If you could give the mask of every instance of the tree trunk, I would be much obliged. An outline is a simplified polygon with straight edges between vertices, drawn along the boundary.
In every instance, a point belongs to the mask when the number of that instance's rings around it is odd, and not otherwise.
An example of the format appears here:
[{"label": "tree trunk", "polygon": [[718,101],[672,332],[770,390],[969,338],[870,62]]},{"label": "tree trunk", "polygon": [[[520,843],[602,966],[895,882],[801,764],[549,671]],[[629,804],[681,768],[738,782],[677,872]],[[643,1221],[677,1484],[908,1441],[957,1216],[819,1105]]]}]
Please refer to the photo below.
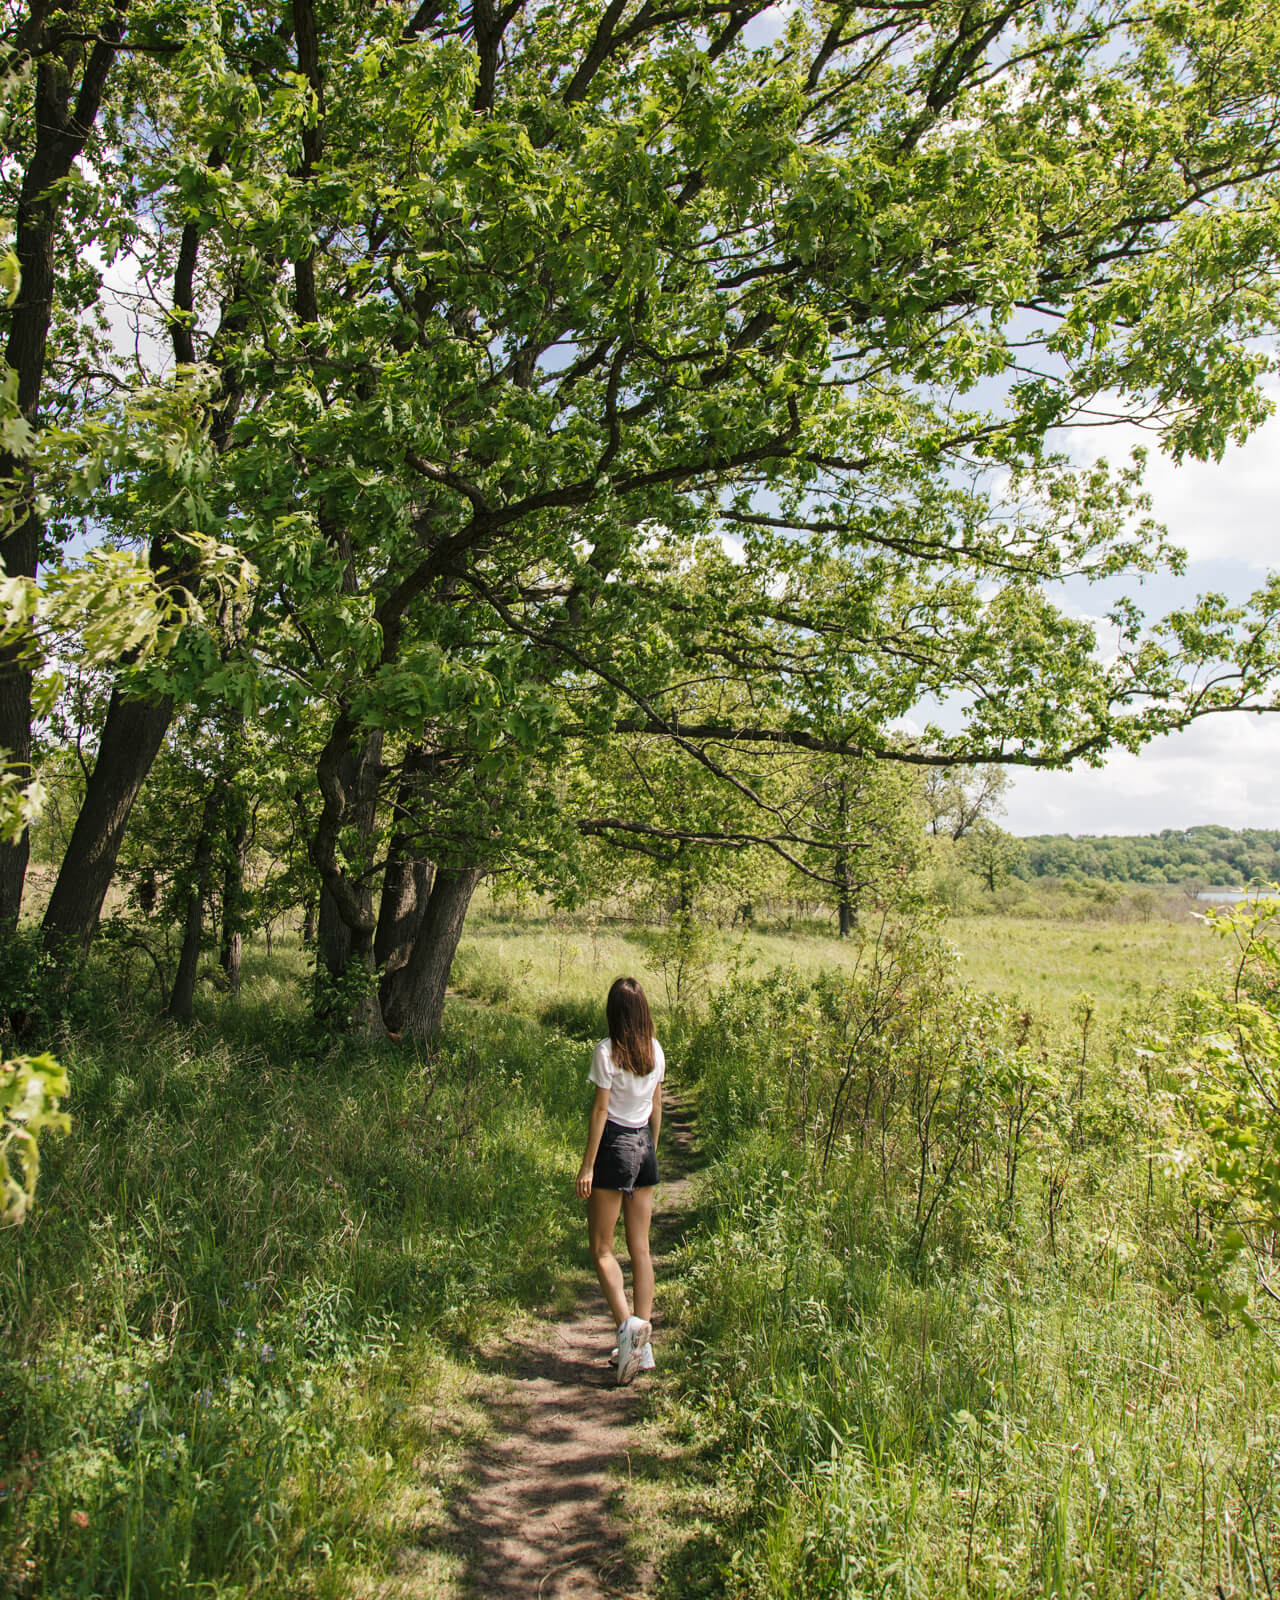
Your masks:
[{"label": "tree trunk", "polygon": [[405,964],[422,922],[432,885],[434,867],[421,853],[413,823],[421,800],[424,780],[432,763],[422,746],[414,746],[406,753],[395,803],[396,826],[390,840],[374,944],[374,959],[380,969],[393,970]]},{"label": "tree trunk", "polygon": [[220,960],[228,982],[228,992],[234,995],[240,991],[243,945],[243,935],[241,929],[237,928],[228,933],[224,921],[224,933]]},{"label": "tree trunk", "polygon": [[[346,712],[339,719],[317,765],[317,780],[324,801],[309,853],[322,879],[315,997],[319,1015],[337,1023],[381,1028],[381,1017],[373,986],[375,917],[368,873],[349,871],[351,859],[372,842],[376,822],[379,780],[381,772],[382,732],[378,728],[360,737]],[[367,972],[370,986],[369,1002],[361,1001],[358,1016],[335,1017],[333,982],[357,964]]]},{"label": "tree trunk", "polygon": [[231,994],[237,994],[240,988],[246,896],[244,883],[250,818],[245,796],[236,788],[227,789],[228,810],[225,835],[226,856],[224,866],[222,893],[222,930],[220,960]]},{"label": "tree trunk", "polygon": [[434,881],[418,933],[405,964],[384,977],[381,987],[382,1013],[388,1029],[394,1033],[407,1032],[427,1039],[441,1030],[447,982],[472,896],[481,876],[479,869],[439,869],[435,873]]},{"label": "tree trunk", "polygon": [[354,842],[366,845],[372,840],[376,821],[382,742],[382,731],[376,729],[359,739],[344,717],[336,728],[318,763],[317,777],[325,801],[310,854],[322,877],[319,917],[319,955],[331,976],[341,976],[356,946],[367,936],[370,956],[376,923],[368,876],[352,875],[338,863],[340,835],[347,839],[341,855],[350,862]]},{"label": "tree trunk", "polygon": [[319,897],[318,893],[312,893],[305,902],[301,935],[301,940],[304,947],[311,945],[317,938],[317,910]]},{"label": "tree trunk", "polygon": [[842,939],[850,937],[854,930],[856,918],[856,911],[849,897],[847,888],[842,887],[838,910],[839,914],[839,935]]},{"label": "tree trunk", "polygon": [[352,944],[351,931],[342,917],[336,902],[327,889],[322,889],[320,893],[317,933],[317,970],[322,966],[331,978],[338,978],[345,972],[351,956]]},{"label": "tree trunk", "polygon": [[213,836],[222,793],[221,784],[215,784],[205,801],[193,862],[193,875],[187,899],[183,941],[173,986],[166,1010],[173,1021],[189,1022],[192,1018],[203,930],[203,909],[210,885],[213,861]]},{"label": "tree trunk", "polygon": [[93,771],[42,923],[45,946],[53,952],[88,951],[115,868],[130,810],[156,758],[173,715],[173,698],[126,699],[117,685],[112,694]]},{"label": "tree trunk", "polygon": [[[23,175],[16,210],[14,246],[21,277],[10,316],[4,358],[17,377],[17,404],[27,422],[37,422],[55,288],[55,241],[63,199],[63,186],[96,121],[109,72],[125,27],[125,4],[120,3],[100,27],[76,88],[64,61],[44,53],[34,69],[35,147]],[[11,648],[0,655],[0,745],[6,764],[27,774],[31,753],[31,671]],[[0,478],[24,478],[29,512],[0,544],[0,557],[6,576],[36,576],[42,522],[35,508],[35,486],[24,463],[7,452],[0,453]],[[15,844],[0,842],[0,928],[16,925],[29,856],[29,837],[25,831]],[[42,15],[33,44],[44,42],[45,26]]]},{"label": "tree trunk", "polygon": [[394,970],[406,964],[428,906],[434,874],[433,864],[420,856],[403,853],[396,855],[393,841],[393,853],[387,864],[374,946],[374,959],[380,969]]}]

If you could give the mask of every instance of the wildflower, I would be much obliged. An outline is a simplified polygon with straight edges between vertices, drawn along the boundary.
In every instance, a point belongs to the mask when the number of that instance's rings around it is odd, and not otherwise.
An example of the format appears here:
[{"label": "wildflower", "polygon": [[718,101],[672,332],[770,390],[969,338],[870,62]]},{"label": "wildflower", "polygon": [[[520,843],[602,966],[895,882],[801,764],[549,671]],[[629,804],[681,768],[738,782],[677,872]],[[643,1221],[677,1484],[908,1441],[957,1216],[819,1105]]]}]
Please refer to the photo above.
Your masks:
[{"label": "wildflower", "polygon": [[76,1526],[82,1529],[87,1528],[90,1520],[88,1513],[83,1510],[77,1509],[70,1512],[70,1520]]},{"label": "wildflower", "polygon": [[273,1354],[273,1346],[269,1343],[264,1343],[261,1348],[259,1355],[259,1360],[264,1363],[271,1361]]}]

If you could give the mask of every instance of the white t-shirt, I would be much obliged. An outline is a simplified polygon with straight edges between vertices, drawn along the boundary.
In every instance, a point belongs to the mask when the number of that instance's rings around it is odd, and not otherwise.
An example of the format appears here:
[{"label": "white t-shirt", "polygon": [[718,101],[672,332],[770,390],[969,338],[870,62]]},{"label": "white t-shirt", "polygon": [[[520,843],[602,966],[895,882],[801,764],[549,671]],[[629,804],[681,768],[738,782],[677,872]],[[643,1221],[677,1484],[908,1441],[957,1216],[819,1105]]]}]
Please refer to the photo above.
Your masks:
[{"label": "white t-shirt", "polygon": [[627,1127],[643,1127],[649,1120],[655,1093],[665,1074],[665,1057],[661,1046],[655,1038],[653,1044],[654,1067],[648,1075],[640,1076],[614,1066],[611,1039],[605,1038],[595,1046],[588,1079],[598,1087],[609,1090],[608,1120]]}]

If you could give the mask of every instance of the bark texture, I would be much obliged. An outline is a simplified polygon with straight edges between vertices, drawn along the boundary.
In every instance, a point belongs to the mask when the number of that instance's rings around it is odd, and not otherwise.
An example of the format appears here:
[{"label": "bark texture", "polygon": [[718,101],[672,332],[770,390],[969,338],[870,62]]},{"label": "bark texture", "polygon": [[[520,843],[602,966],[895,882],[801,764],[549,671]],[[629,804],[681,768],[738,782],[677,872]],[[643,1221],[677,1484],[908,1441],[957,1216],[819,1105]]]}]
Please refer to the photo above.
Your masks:
[{"label": "bark texture", "polygon": [[478,869],[438,868],[424,916],[406,964],[385,976],[381,987],[382,1013],[388,1029],[395,1033],[405,1032],[428,1039],[441,1030],[447,983],[471,898],[482,874]]},{"label": "bark texture", "polygon": [[142,700],[125,698],[118,686],[111,696],[96,762],[42,923],[46,947],[55,952],[85,951],[91,942],[114,871],[130,811],[159,750],[174,712],[172,697]]},{"label": "bark texture", "polygon": [[374,945],[375,962],[381,970],[395,970],[407,961],[425,913],[434,874],[433,864],[423,855],[418,832],[414,825],[432,760],[421,746],[414,746],[406,753],[395,803],[396,824],[389,845]]},{"label": "bark texture", "polygon": [[[55,290],[54,251],[62,203],[61,184],[69,175],[96,122],[107,80],[125,29],[128,0],[117,0],[86,60],[78,85],[56,52],[41,54],[34,72],[35,148],[22,176],[15,221],[15,250],[22,278],[10,316],[4,357],[17,376],[17,402],[28,423],[38,419]],[[31,670],[11,650],[0,652],[0,748],[8,765],[26,770],[31,758]],[[36,488],[24,463],[7,453],[0,453],[0,479],[20,479],[28,511],[0,543],[0,560],[7,575],[35,577],[43,523],[33,508]],[[29,839],[25,831],[16,844],[0,843],[0,928],[17,924],[29,855]],[[33,51],[47,48],[47,8],[32,6],[28,14],[22,46]]]},{"label": "bark texture", "polygon": [[[317,778],[323,804],[310,844],[310,857],[321,878],[316,1000],[319,1010],[336,1022],[381,1029],[381,1019],[373,986],[375,918],[370,874],[360,868],[359,857],[371,847],[376,821],[382,745],[381,729],[361,735],[345,712],[339,719],[317,765]],[[360,1016],[333,1017],[333,987],[323,981],[322,970],[330,980],[342,978],[352,966],[362,968],[369,979],[369,1001],[361,1003]]]},{"label": "bark texture", "polygon": [[856,909],[850,897],[850,890],[846,887],[842,887],[838,909],[839,915],[839,936],[843,939],[851,936],[856,925]]},{"label": "bark texture", "polygon": [[381,970],[396,970],[408,960],[428,905],[434,874],[433,864],[424,857],[406,854],[392,855],[387,865],[374,945],[374,960]]},{"label": "bark texture", "polygon": [[215,785],[206,798],[194,854],[184,922],[184,935],[174,982],[166,1010],[172,1020],[186,1023],[192,1019],[203,932],[204,906],[210,889],[214,860],[214,838],[219,819],[221,785]]}]

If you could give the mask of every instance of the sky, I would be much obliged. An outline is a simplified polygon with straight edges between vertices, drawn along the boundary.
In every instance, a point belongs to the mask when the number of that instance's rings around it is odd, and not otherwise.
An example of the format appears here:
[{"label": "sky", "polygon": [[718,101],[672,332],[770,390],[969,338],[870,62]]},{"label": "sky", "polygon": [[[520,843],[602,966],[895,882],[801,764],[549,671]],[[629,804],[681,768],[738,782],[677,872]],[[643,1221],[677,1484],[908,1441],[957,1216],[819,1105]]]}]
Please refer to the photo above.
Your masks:
[{"label": "sky", "polygon": [[[1062,773],[1027,771],[1012,777],[1003,825],[1014,833],[1127,834],[1213,823],[1233,827],[1280,828],[1280,713],[1261,716],[1236,714],[1214,717],[1152,743],[1137,755],[1116,754],[1100,769],[1081,767]],[[1155,516],[1189,555],[1185,576],[1159,578],[1132,592],[1151,616],[1213,589],[1241,601],[1262,583],[1267,571],[1280,568],[1280,413],[1260,427],[1243,446],[1230,446],[1221,463],[1176,465],[1152,452],[1145,475]],[[1126,439],[1121,430],[1078,434],[1071,446],[1081,461],[1104,451],[1117,462],[1139,435]]]}]

